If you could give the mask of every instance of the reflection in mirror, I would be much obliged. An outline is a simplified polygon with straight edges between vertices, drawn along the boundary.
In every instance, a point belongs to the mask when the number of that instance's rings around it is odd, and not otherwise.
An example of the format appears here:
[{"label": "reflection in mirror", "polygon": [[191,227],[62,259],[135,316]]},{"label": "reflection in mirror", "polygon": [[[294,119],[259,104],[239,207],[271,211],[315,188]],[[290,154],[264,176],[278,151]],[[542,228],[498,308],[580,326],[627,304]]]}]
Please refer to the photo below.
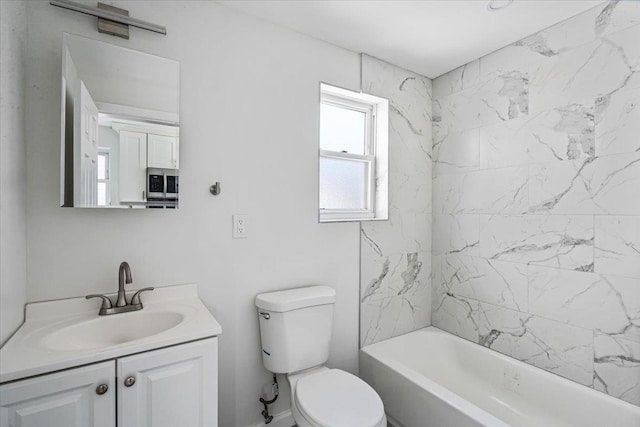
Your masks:
[{"label": "reflection in mirror", "polygon": [[61,205],[68,207],[123,208],[177,208],[179,195],[179,64],[175,61],[65,33],[63,37],[62,81]]}]

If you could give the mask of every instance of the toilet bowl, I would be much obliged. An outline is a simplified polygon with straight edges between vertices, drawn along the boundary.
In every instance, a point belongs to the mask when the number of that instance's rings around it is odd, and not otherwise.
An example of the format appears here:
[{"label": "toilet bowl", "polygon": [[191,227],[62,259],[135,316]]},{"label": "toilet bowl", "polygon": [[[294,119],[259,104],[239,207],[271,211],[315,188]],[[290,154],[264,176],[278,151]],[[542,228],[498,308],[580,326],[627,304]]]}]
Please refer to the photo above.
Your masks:
[{"label": "toilet bowl", "polygon": [[359,378],[347,372],[337,369],[330,369],[325,366],[311,369],[302,373],[287,375],[291,390],[291,405],[292,413],[298,427],[386,427],[387,423],[382,402],[379,396],[369,385]]}]

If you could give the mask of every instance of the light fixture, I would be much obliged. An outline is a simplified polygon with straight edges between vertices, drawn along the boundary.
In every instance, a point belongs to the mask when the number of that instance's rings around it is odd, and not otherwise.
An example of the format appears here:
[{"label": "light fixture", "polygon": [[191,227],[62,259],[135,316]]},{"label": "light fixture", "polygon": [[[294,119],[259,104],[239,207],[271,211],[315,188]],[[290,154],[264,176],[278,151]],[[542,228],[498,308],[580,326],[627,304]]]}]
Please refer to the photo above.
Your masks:
[{"label": "light fixture", "polygon": [[98,7],[91,6],[71,0],[49,0],[49,4],[74,11],[93,16],[98,17],[98,31],[127,39],[129,39],[129,26],[135,27],[165,35],[167,34],[166,28],[162,26],[128,16],[128,11],[105,4],[98,3]]},{"label": "light fixture", "polygon": [[490,0],[487,4],[486,9],[490,12],[494,12],[502,10],[506,8],[512,4],[514,0]]}]

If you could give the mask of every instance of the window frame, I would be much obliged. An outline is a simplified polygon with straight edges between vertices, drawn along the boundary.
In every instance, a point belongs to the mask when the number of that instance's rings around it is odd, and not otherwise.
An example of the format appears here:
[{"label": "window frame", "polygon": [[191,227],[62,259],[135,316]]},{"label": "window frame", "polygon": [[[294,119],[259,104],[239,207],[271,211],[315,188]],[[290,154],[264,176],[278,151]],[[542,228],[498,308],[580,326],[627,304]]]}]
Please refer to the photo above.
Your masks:
[{"label": "window frame", "polygon": [[[98,178],[96,173],[96,186],[101,183],[105,183],[105,192],[106,190],[105,199],[105,206],[111,206],[111,181],[110,177],[111,173],[111,168],[110,149],[106,148],[99,147],[97,154],[98,157],[102,156],[105,157],[105,178],[103,179]],[[101,204],[97,206],[102,206]]]},{"label": "window frame", "polygon": [[327,209],[319,206],[319,222],[357,221],[362,220],[385,219],[376,217],[377,196],[376,179],[378,171],[378,108],[381,102],[388,101],[368,95],[350,91],[321,83],[320,92],[320,108],[323,104],[360,112],[365,114],[364,154],[349,153],[322,149],[319,141],[319,165],[322,158],[363,162],[366,166],[365,191],[365,209]]}]

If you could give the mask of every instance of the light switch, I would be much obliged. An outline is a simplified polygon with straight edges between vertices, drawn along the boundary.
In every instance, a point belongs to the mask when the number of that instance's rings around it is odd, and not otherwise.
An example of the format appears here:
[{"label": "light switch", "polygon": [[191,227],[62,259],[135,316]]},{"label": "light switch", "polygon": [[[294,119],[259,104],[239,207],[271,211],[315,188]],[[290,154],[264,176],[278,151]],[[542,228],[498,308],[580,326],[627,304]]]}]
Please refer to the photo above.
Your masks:
[{"label": "light switch", "polygon": [[233,238],[235,239],[248,238],[248,215],[233,215]]}]

